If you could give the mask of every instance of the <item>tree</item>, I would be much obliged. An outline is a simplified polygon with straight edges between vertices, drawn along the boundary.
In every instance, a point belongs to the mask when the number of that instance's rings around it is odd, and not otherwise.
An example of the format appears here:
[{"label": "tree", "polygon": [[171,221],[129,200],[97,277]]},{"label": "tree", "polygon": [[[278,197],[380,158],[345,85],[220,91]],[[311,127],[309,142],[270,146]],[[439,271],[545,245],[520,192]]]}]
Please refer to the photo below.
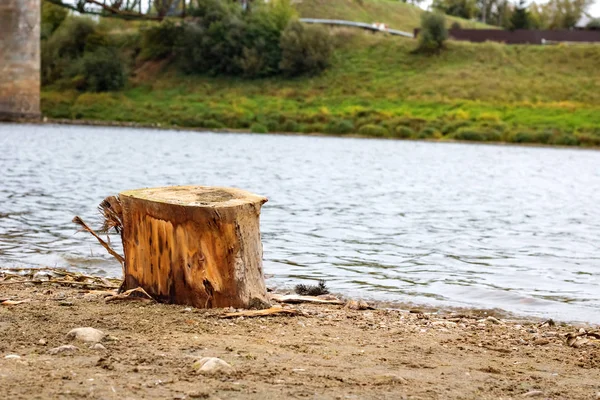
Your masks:
[{"label": "tree", "polygon": [[550,0],[546,3],[538,5],[533,4],[531,9],[534,21],[537,21],[540,28],[553,29],[569,29],[573,28],[585,13],[594,0]]},{"label": "tree", "polygon": [[143,0],[43,0],[56,5],[83,14],[97,15],[122,18],[127,19],[138,19],[161,20],[176,9],[181,9],[180,15],[184,15],[186,7],[186,0],[149,0],[150,8],[145,14],[142,9]]},{"label": "tree", "polygon": [[595,19],[591,19],[585,27],[589,29],[600,30],[600,18],[593,18]]},{"label": "tree", "polygon": [[476,0],[434,0],[432,5],[432,9],[443,12],[445,14],[462,18],[466,19],[470,19],[474,18],[477,14],[478,10]]},{"label": "tree", "polygon": [[529,12],[526,7],[525,0],[520,0],[518,5],[515,9],[511,17],[511,29],[515,30],[518,29],[531,29],[531,20]]},{"label": "tree", "polygon": [[444,14],[437,12],[434,13],[426,12],[421,15],[421,29],[419,33],[419,43],[417,51],[428,53],[436,52],[440,50],[444,47],[445,42],[448,38],[448,32],[446,26],[446,20]]}]

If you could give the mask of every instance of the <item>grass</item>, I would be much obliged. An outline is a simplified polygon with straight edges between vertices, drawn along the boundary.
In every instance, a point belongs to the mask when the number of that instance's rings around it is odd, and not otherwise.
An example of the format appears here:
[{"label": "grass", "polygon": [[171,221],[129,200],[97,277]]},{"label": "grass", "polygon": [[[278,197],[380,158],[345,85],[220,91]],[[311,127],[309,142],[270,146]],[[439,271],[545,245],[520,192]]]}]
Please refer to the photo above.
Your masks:
[{"label": "grass", "polygon": [[162,69],[146,65],[144,70],[155,72],[139,74],[124,91],[113,93],[84,93],[47,87],[42,92],[42,110],[47,117],[115,121],[130,121],[167,126],[244,129],[259,132],[317,132],[335,134],[359,133],[367,136],[448,140],[498,141],[600,146],[600,75],[596,72],[600,61],[600,46],[509,46],[491,43],[479,44],[450,42],[447,49],[435,56],[414,54],[415,41],[349,30],[333,30],[337,46],[332,66],[320,76],[285,79],[281,77],[254,80],[226,77],[185,76],[168,66]]},{"label": "grass", "polygon": [[[419,7],[396,0],[300,0],[296,5],[299,12],[302,17],[311,18],[320,18],[339,19],[359,22],[372,23],[376,22],[388,24],[389,28],[407,31],[411,32],[420,25],[420,16],[424,11]],[[460,23],[463,28],[494,28],[490,26],[480,23],[452,17],[447,18],[449,24],[456,22]]]}]

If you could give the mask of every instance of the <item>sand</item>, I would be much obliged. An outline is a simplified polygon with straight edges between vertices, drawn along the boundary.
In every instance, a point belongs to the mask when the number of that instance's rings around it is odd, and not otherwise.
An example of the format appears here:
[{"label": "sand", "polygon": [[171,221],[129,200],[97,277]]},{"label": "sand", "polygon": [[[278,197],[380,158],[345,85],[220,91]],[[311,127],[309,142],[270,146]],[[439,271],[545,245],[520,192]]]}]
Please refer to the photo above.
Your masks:
[{"label": "sand", "polygon": [[[576,332],[581,327],[564,324],[540,326],[540,321],[498,319],[473,312],[437,314],[417,313],[391,309],[349,310],[339,305],[283,305],[301,312],[296,316],[222,319],[226,310],[200,310],[181,306],[142,302],[105,302],[110,293],[52,284],[17,283],[0,286],[0,299],[28,300],[20,304],[0,305],[0,394],[7,399],[189,399],[472,399],[600,399],[600,342],[582,337],[577,348],[567,345],[565,335]],[[106,333],[101,346],[70,339],[66,333],[77,327],[93,327]],[[217,357],[232,365],[232,371],[203,374],[193,364],[203,357]],[[49,350],[64,345],[76,346],[77,350],[54,354]]]}]

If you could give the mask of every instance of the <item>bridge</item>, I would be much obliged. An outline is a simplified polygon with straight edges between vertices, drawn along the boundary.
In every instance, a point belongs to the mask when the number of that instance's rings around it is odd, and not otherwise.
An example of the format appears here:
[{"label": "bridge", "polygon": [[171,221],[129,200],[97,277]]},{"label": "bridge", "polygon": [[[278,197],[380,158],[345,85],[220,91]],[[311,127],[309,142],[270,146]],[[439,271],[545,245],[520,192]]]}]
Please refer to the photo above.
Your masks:
[{"label": "bridge", "polygon": [[0,120],[11,120],[23,118],[38,118],[40,114],[40,34],[41,0],[0,0]]}]

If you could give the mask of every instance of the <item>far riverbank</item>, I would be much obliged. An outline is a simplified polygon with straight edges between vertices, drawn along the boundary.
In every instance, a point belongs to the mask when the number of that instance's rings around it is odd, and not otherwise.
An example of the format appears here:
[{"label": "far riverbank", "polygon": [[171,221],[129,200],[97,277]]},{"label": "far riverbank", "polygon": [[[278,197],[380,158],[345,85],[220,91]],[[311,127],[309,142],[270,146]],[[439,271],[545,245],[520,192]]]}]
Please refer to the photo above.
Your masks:
[{"label": "far riverbank", "polygon": [[318,137],[393,140],[399,140],[419,142],[446,143],[458,143],[479,145],[502,146],[534,147],[579,150],[600,150],[600,145],[578,146],[538,143],[491,141],[479,141],[463,140],[447,138],[412,138],[382,137],[366,135],[357,133],[339,134],[316,132],[278,132],[258,133],[245,129],[214,128],[192,127],[184,127],[173,125],[158,123],[144,123],[128,121],[115,121],[55,118],[49,118],[45,117],[39,121],[25,120],[15,121],[6,123],[19,123],[28,124],[51,125],[86,126],[97,127],[116,127],[140,129],[149,129],[163,131],[202,132],[244,134],[259,134]]}]

